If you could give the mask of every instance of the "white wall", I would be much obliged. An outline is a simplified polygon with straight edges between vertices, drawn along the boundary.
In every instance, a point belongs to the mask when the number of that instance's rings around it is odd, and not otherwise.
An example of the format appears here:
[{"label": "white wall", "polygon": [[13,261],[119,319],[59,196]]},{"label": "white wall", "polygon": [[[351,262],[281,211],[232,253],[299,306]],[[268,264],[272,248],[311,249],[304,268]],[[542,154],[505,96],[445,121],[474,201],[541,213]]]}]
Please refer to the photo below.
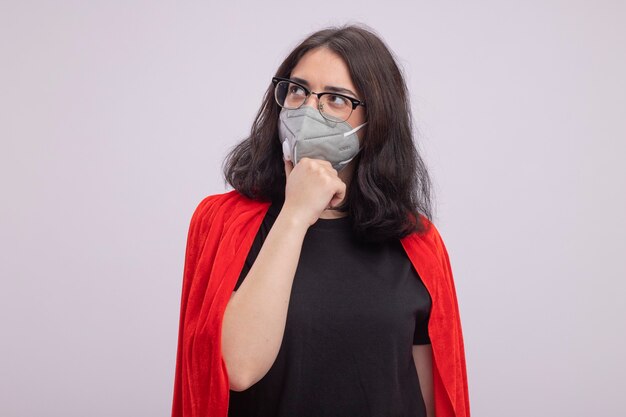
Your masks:
[{"label": "white wall", "polygon": [[305,35],[328,24],[361,21],[378,31],[400,58],[410,87],[421,147],[436,184],[437,224],[448,246],[458,291],[466,342],[472,408],[474,416],[621,416],[625,350],[626,206],[626,109],[626,3],[618,1],[434,2],[367,1],[228,4],[224,2],[123,1],[1,1],[0,6],[0,283],[0,416],[166,416],[170,413],[185,240],[191,214],[202,197],[225,190],[219,167],[225,154],[247,132],[272,74],[288,51]]}]

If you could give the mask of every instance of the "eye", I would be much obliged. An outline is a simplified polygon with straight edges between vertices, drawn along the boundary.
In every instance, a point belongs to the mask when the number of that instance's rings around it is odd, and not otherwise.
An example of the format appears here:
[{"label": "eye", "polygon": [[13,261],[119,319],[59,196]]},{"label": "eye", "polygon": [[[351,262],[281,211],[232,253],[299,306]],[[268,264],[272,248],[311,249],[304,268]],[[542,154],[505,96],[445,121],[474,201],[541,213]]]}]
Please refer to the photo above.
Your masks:
[{"label": "eye", "polygon": [[290,84],[288,88],[288,94],[291,96],[296,96],[300,97],[306,96],[306,92],[303,88],[298,85],[294,84]]},{"label": "eye", "polygon": [[327,97],[327,103],[331,106],[337,108],[341,108],[346,107],[351,105],[350,101],[346,98],[340,95],[330,94]]}]

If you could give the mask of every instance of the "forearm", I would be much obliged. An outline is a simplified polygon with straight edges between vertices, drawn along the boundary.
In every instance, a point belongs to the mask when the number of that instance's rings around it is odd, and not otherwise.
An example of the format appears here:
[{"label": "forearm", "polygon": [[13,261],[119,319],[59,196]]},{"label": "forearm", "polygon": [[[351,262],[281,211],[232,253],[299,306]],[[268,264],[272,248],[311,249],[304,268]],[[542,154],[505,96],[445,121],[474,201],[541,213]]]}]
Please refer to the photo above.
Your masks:
[{"label": "forearm", "polygon": [[412,349],[414,361],[419,380],[422,397],[426,407],[427,417],[435,417],[434,404],[433,379],[432,358],[432,345],[428,344],[422,345],[413,345]]},{"label": "forearm", "polygon": [[282,210],[267,236],[257,257],[244,281],[230,299],[225,311],[222,328],[222,353],[227,368],[232,389],[240,391],[257,382],[267,373],[277,356],[283,337],[292,284],[308,225],[286,210]]}]

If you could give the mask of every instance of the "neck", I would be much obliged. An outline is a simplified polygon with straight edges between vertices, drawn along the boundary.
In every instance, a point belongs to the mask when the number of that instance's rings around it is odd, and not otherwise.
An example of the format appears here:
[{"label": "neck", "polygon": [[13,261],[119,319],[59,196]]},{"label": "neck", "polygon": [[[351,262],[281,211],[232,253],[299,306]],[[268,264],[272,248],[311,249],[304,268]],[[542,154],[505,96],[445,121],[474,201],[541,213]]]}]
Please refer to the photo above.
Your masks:
[{"label": "neck", "polygon": [[327,209],[322,212],[322,213],[319,217],[319,218],[324,219],[335,219],[342,218],[347,216],[347,213],[336,211],[338,210],[331,209]]},{"label": "neck", "polygon": [[[353,160],[340,171],[338,172],[338,176],[346,185],[346,196],[347,196],[351,181],[354,171],[355,165]],[[347,213],[338,211],[333,209],[325,209],[320,216],[320,218],[325,219],[330,219],[341,218],[347,216]]]}]

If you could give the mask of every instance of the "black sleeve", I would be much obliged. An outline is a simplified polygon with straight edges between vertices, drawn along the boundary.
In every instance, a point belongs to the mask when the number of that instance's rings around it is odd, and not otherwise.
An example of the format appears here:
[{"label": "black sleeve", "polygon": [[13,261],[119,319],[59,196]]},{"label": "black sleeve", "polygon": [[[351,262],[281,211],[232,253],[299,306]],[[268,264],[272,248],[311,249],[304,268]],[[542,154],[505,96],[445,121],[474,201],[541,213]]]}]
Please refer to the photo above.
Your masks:
[{"label": "black sleeve", "polygon": [[237,290],[247,275],[257,257],[259,251],[262,244],[258,242],[259,238],[260,232],[259,232],[256,237],[248,254],[245,261],[241,272],[237,282],[233,291]]},{"label": "black sleeve", "polygon": [[420,307],[416,313],[415,320],[415,325],[413,341],[413,345],[424,345],[431,344],[428,328],[432,307],[433,300],[429,292],[415,268],[411,270],[416,274],[425,296],[427,300],[425,299],[426,304]]},{"label": "black sleeve", "polygon": [[264,219],[256,235],[245,261],[241,272],[237,282],[233,291],[237,290],[249,272],[257,257],[260,251],[265,239],[271,228],[275,220],[272,216],[268,215]]},{"label": "black sleeve", "polygon": [[413,345],[423,345],[431,343],[428,332],[428,328],[429,316],[424,319],[417,317],[416,323],[413,341]]}]

